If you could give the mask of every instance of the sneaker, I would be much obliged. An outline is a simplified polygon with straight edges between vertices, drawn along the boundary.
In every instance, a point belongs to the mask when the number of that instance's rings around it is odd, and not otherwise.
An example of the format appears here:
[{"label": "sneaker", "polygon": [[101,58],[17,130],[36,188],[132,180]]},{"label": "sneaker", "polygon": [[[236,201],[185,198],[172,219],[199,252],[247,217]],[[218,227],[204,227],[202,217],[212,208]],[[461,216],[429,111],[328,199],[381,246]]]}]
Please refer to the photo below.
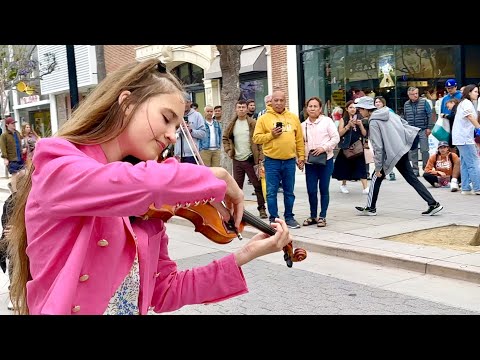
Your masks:
[{"label": "sneaker", "polygon": [[370,216],[376,216],[376,209],[372,209],[368,207],[362,207],[356,206],[355,209],[359,211],[361,214],[359,215]]},{"label": "sneaker", "polygon": [[14,308],[13,304],[10,300],[7,307],[8,310],[13,311],[14,309]]},{"label": "sneaker", "polygon": [[426,211],[422,212],[422,215],[429,216],[431,216],[443,210],[443,206],[439,203],[438,202],[434,205],[430,205]]},{"label": "sneaker", "polygon": [[259,210],[259,217],[262,219],[267,219],[268,217],[267,212],[266,214],[266,209],[264,208],[260,209]]},{"label": "sneaker", "polygon": [[300,224],[293,218],[287,220],[285,220],[286,224],[289,228],[294,229],[300,228]]},{"label": "sneaker", "polygon": [[345,194],[348,194],[349,192],[349,191],[346,186],[347,185],[341,185],[340,187],[340,191]]},{"label": "sneaker", "polygon": [[458,183],[457,182],[453,182],[453,180],[450,184],[451,192],[457,192],[459,189]]},{"label": "sneaker", "polygon": [[480,195],[480,190],[478,191],[474,191],[474,194],[479,195]]},{"label": "sneaker", "polygon": [[368,195],[369,191],[369,187],[367,186],[368,187],[362,190],[362,194],[364,194]]},{"label": "sneaker", "polygon": [[463,195],[469,195],[473,194],[472,190],[462,190],[461,193]]},{"label": "sneaker", "polygon": [[395,173],[391,172],[389,175],[389,181],[394,181],[396,180]]}]

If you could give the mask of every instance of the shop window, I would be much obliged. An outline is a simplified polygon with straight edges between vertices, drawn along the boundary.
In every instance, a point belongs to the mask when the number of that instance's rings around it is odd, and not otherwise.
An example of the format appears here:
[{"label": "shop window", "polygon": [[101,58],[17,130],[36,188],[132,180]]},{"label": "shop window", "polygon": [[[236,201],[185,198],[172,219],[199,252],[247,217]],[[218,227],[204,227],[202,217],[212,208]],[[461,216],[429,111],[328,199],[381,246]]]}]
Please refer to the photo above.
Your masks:
[{"label": "shop window", "polygon": [[50,112],[49,110],[40,111],[34,112],[29,113],[29,122],[31,126],[39,136],[44,137],[48,137],[52,135]]},{"label": "shop window", "polygon": [[345,46],[341,45],[328,48],[323,48],[316,51],[306,52],[302,54],[304,73],[305,95],[304,101],[313,96],[319,96],[323,103],[323,110],[326,115],[330,116],[334,107],[337,106],[345,107]]},{"label": "shop window", "polygon": [[399,113],[403,113],[404,104],[408,99],[407,91],[408,87],[413,86],[419,88],[420,95],[425,95],[433,103],[440,97],[444,90],[444,83],[448,78],[457,77],[455,73],[455,49],[458,45],[396,45],[395,55],[396,59],[397,99],[397,108]]},{"label": "shop window", "polygon": [[453,77],[455,73],[453,58],[454,54],[453,45],[396,45],[396,60],[397,76],[401,76],[409,78],[422,79],[426,78],[435,79]]},{"label": "shop window", "polygon": [[480,66],[479,62],[480,56],[480,46],[476,45],[466,45],[465,48],[465,79],[469,79],[468,83],[478,83],[480,80]]},{"label": "shop window", "polygon": [[266,78],[262,79],[242,80],[241,79],[240,84],[241,94],[240,99],[244,100],[255,99],[256,109],[257,112],[261,110],[265,107],[264,102],[264,98],[268,92],[268,82]]},{"label": "shop window", "polygon": [[[301,56],[303,75],[303,101],[312,96],[319,96],[325,103],[324,110],[327,115],[333,106],[344,106],[344,102],[352,99],[352,90],[356,89],[361,90],[367,95],[374,96],[380,95],[385,98],[389,107],[398,113],[402,113],[404,104],[407,99],[407,87],[412,86],[418,87],[422,95],[429,96],[434,102],[438,93],[443,92],[443,85],[446,79],[453,77],[460,78],[458,66],[458,45],[342,45],[336,46],[302,45]],[[480,50],[473,50],[473,46],[466,50],[466,78],[480,78],[479,66],[475,66]]]},{"label": "shop window", "polygon": [[203,69],[196,65],[189,63],[183,63],[172,70],[173,73],[181,80],[184,85],[188,85],[203,84],[204,73]]}]

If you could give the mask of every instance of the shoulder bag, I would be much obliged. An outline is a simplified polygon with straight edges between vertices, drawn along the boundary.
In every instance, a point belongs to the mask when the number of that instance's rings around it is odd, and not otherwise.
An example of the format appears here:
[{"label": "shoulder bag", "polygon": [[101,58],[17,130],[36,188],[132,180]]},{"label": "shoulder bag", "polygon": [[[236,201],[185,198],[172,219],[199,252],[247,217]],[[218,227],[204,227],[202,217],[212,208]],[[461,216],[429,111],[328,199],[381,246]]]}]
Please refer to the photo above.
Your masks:
[{"label": "shoulder bag", "polygon": [[342,149],[344,154],[347,159],[352,159],[362,155],[364,152],[364,148],[361,139],[358,139],[346,149]]}]

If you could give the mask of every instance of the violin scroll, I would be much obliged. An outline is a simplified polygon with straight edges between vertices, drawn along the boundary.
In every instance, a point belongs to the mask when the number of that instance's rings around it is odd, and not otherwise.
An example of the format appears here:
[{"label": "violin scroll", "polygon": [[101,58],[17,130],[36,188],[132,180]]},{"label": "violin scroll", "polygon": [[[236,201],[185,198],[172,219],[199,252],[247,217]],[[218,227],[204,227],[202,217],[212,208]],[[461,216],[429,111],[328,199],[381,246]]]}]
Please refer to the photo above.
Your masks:
[{"label": "violin scroll", "polygon": [[[284,259],[288,267],[292,267],[293,262],[297,262],[302,261],[307,257],[307,253],[304,249],[298,248],[294,250],[292,241],[283,248],[284,254]],[[245,223],[250,225],[267,234],[272,235],[276,233],[275,229],[256,217],[252,214],[244,210],[243,220]]]}]

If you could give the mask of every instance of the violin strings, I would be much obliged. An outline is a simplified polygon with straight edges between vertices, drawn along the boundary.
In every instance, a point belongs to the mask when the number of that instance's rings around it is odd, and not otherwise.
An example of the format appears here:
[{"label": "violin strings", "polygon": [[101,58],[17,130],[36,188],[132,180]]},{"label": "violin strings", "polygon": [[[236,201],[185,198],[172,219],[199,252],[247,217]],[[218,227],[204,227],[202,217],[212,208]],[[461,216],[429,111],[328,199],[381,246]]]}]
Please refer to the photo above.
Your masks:
[{"label": "violin strings", "polygon": [[243,219],[247,224],[251,225],[261,231],[266,233],[270,235],[274,235],[276,231],[275,230],[275,229],[256,217],[252,214],[245,210],[244,209]]}]

